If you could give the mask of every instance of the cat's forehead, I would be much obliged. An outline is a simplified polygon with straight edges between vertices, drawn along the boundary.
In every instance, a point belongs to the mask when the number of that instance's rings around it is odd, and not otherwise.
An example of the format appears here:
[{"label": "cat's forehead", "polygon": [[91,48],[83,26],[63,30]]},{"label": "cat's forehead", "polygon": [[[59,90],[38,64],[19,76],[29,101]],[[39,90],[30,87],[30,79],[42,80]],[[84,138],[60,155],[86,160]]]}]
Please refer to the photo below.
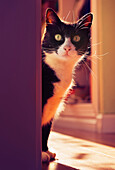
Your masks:
[{"label": "cat's forehead", "polygon": [[74,34],[78,31],[77,26],[77,24],[68,24],[62,23],[61,27],[63,31],[65,36],[68,37],[69,37],[73,34]]},{"label": "cat's forehead", "polygon": [[55,34],[55,32],[58,32],[63,34],[64,36],[68,37],[72,36],[70,35],[73,34],[78,31],[77,29],[77,25],[75,24],[68,24],[61,22],[62,23],[58,25],[58,24],[53,25],[51,26],[50,24],[50,28],[51,27],[53,28],[48,30],[52,32],[52,29],[54,34]]},{"label": "cat's forehead", "polygon": [[69,31],[74,31],[78,28],[77,27],[75,24],[71,24],[63,23],[62,22],[61,27],[64,27],[66,32],[66,30]]}]

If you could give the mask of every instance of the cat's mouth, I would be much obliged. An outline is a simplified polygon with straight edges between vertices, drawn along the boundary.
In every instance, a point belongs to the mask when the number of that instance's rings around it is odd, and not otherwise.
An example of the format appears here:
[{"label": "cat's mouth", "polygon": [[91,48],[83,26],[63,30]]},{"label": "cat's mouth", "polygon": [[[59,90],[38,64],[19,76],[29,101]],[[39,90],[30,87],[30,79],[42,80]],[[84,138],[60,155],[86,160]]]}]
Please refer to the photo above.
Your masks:
[{"label": "cat's mouth", "polygon": [[62,56],[67,57],[71,57],[70,53],[67,51],[63,53]]},{"label": "cat's mouth", "polygon": [[68,54],[63,54],[62,57],[67,59],[68,57],[68,59],[72,57]]},{"label": "cat's mouth", "polygon": [[70,57],[71,56],[67,53],[63,54],[62,56],[66,57]]},{"label": "cat's mouth", "polygon": [[75,53],[71,53],[67,52],[63,54],[62,53],[62,57],[68,58],[75,57],[76,57],[76,54]]}]

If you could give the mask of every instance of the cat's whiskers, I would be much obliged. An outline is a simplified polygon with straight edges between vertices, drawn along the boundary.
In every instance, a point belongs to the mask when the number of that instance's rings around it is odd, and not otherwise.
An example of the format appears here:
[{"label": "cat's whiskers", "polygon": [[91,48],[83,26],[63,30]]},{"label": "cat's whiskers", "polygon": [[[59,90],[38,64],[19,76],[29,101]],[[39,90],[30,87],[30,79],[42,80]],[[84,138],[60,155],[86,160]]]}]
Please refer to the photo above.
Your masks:
[{"label": "cat's whiskers", "polygon": [[73,12],[72,10],[73,17],[73,21],[74,27],[76,27],[75,20],[74,10]]},{"label": "cat's whiskers", "polygon": [[[81,60],[84,64],[81,65],[84,67],[85,70],[86,68],[87,67],[89,71],[90,71],[93,78],[96,79],[97,79],[96,75],[95,74],[88,64],[86,63],[88,62],[84,61],[85,57],[87,58],[92,62],[96,64],[98,64],[92,60],[90,60],[92,59],[88,57],[93,57],[86,54],[90,53],[86,51],[85,54],[84,51],[80,51],[82,53],[83,52],[84,54],[82,55],[84,56]],[[84,65],[85,63],[86,67]],[[79,64],[79,63],[78,62],[78,64]]]},{"label": "cat's whiskers", "polygon": [[42,47],[43,51],[52,52],[56,50],[55,48],[47,47]]},{"label": "cat's whiskers", "polygon": [[64,20],[62,21],[65,21],[65,17],[61,18]]},{"label": "cat's whiskers", "polygon": [[89,60],[95,64],[98,64],[93,60],[92,60],[91,56],[88,56],[88,60]]},{"label": "cat's whiskers", "polygon": [[87,71],[87,67],[85,63],[84,67],[86,71],[86,79],[88,82],[89,77],[88,70],[89,72],[89,68]]},{"label": "cat's whiskers", "polygon": [[[103,59],[99,57],[102,57],[108,54],[110,52],[107,52],[103,54],[97,54],[96,51],[94,52],[95,53],[89,56],[86,54],[90,53],[86,51],[84,54],[84,56],[88,58],[89,60],[95,64],[98,64],[93,60],[92,61],[92,57],[94,59],[99,59],[99,60]],[[82,60],[83,62],[87,67],[91,73],[92,77],[95,79],[97,79],[97,77],[96,77],[94,72],[93,71],[89,66],[84,60],[84,57]],[[102,42],[93,44],[94,45],[98,45]],[[84,51],[80,51],[81,53]],[[90,48],[91,48],[91,47],[90,46]]]},{"label": "cat's whiskers", "polygon": [[[90,44],[92,45],[88,46],[88,49],[92,48],[94,45],[94,47],[98,45],[102,44],[102,42],[97,42],[99,43]],[[90,39],[91,39],[91,38],[90,37]]]},{"label": "cat's whiskers", "polygon": [[[76,24],[75,29],[77,29],[78,25],[79,24]],[[79,16],[77,16],[77,21],[79,21]]]},{"label": "cat's whiskers", "polygon": [[88,81],[88,77],[89,77],[87,72],[88,72],[89,68],[87,71],[87,68],[86,64],[83,63],[82,66],[83,71],[84,69],[84,76],[85,76],[87,81]]},{"label": "cat's whiskers", "polygon": [[97,54],[95,50],[95,53],[91,55],[91,57],[97,59],[102,60],[102,57],[107,55],[108,54],[110,53],[108,52],[107,52],[103,54]]},{"label": "cat's whiskers", "polygon": [[95,56],[101,59],[100,57],[102,57],[110,53],[108,52],[107,52],[103,54],[95,54]]},{"label": "cat's whiskers", "polygon": [[[103,56],[107,55],[109,52],[107,52],[103,54],[97,54],[96,49],[94,53],[94,55],[93,53],[90,57],[101,60]],[[90,48],[95,47],[103,43],[101,42],[96,42],[98,43],[94,43],[89,46],[88,45],[88,49],[92,49]]]},{"label": "cat's whiskers", "polygon": [[101,60],[103,58],[98,57],[97,53],[96,55],[96,50],[95,53],[90,56],[91,57],[95,59],[97,59]]},{"label": "cat's whiskers", "polygon": [[91,73],[91,74],[94,79],[98,79],[97,78],[94,72],[93,71],[85,61],[83,60],[84,63],[87,67]]},{"label": "cat's whiskers", "polygon": [[69,16],[71,11],[70,10],[65,18],[65,22]]},{"label": "cat's whiskers", "polygon": [[92,44],[92,46],[96,46],[102,44],[102,42],[100,42]]}]

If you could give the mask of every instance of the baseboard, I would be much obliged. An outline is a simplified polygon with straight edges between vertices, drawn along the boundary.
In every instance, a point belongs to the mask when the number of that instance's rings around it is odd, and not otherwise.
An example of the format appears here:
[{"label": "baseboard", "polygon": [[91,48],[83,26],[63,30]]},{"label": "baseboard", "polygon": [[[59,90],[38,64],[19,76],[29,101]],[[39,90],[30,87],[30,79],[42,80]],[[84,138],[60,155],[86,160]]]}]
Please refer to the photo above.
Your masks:
[{"label": "baseboard", "polygon": [[54,130],[57,128],[76,130],[82,130],[94,132],[103,133],[115,133],[115,114],[104,114],[106,115],[99,114],[96,118],[80,117],[82,118],[77,117],[79,118],[73,117],[66,117],[60,116],[60,118],[53,121],[55,122],[53,124]]},{"label": "baseboard", "polygon": [[75,104],[71,105],[71,104],[66,105],[64,112],[60,114],[63,116],[66,115],[64,116],[69,116],[74,117],[72,116],[76,117],[80,116],[81,117],[95,117],[95,113],[94,108],[92,104],[93,103],[78,103],[80,104]]},{"label": "baseboard", "polygon": [[60,117],[59,119],[55,120],[53,126],[54,130],[57,128],[64,129],[79,130],[83,130],[95,132],[96,130],[96,120],[91,118],[90,119],[84,118],[77,118],[73,117],[75,118],[67,117]]},{"label": "baseboard", "polygon": [[102,133],[115,133],[115,113],[113,114],[99,114],[96,119],[97,119],[97,132]]}]

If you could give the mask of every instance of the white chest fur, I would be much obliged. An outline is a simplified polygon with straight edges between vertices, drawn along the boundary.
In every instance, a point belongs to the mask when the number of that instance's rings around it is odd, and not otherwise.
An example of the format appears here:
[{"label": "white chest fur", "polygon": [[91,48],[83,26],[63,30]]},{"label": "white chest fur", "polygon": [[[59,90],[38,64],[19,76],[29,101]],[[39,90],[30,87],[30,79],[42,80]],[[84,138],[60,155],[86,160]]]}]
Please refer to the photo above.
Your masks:
[{"label": "white chest fur", "polygon": [[49,54],[51,55],[46,54],[45,61],[51,68],[55,71],[56,75],[60,80],[59,82],[53,84],[54,86],[54,95],[50,98],[47,100],[47,104],[45,104],[43,112],[42,123],[42,125],[46,124],[53,118],[60,103],[61,99],[63,96],[66,90],[69,86],[71,82],[72,78],[72,71],[74,66],[76,62],[76,58],[70,60],[70,59],[65,60],[61,60],[54,54]]}]

